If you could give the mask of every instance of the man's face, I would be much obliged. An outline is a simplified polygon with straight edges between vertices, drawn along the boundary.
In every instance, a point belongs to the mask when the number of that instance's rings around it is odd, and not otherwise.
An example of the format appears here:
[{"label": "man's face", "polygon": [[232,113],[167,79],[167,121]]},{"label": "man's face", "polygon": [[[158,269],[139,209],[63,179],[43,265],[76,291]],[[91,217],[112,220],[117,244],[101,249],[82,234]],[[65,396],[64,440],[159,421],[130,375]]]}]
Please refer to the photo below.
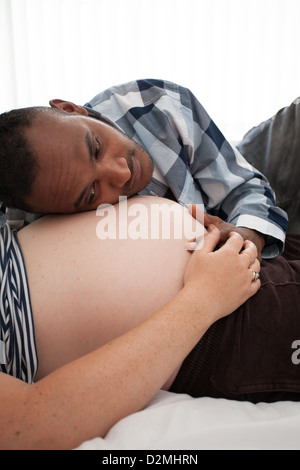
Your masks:
[{"label": "man's face", "polygon": [[66,107],[69,112],[57,113],[48,113],[34,122],[32,126],[25,131],[25,137],[36,155],[40,169],[34,182],[32,194],[26,200],[33,212],[52,213],[68,213],[92,210],[96,209],[100,204],[107,203],[112,204],[118,202],[121,195],[129,197],[141,190],[149,183],[153,170],[153,163],[148,154],[137,144],[133,140],[111,125],[97,119],[87,116],[84,108],[79,108],[79,112]]}]

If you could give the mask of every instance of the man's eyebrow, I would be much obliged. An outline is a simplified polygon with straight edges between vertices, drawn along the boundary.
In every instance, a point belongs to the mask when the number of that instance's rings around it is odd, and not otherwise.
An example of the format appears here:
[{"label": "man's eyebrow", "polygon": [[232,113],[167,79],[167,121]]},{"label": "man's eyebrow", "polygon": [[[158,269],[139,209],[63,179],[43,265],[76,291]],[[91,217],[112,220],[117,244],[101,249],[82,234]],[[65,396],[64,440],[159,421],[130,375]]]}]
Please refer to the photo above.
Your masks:
[{"label": "man's eyebrow", "polygon": [[[93,149],[92,138],[90,132],[91,131],[87,131],[85,138],[85,142],[88,149],[90,161],[93,162]],[[90,185],[87,185],[80,194],[76,201],[75,200],[74,207],[77,208],[78,208],[88,189]]]}]

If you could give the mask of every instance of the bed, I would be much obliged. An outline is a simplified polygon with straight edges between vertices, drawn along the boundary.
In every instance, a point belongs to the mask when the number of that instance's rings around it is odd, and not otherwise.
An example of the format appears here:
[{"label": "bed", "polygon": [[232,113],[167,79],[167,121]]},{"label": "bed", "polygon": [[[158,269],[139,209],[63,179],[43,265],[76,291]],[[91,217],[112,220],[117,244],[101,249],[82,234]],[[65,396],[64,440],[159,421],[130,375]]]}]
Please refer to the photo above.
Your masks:
[{"label": "bed", "polygon": [[300,449],[300,403],[286,402],[278,402],[273,404],[259,403],[255,405],[248,402],[240,402],[222,399],[202,398],[192,398],[187,395],[180,395],[160,390],[144,410],[129,416],[117,423],[104,438],[98,438],[82,443],[76,450],[153,450],[157,451],[174,450],[178,451],[199,450],[291,450]]},{"label": "bed", "polygon": [[[154,450],[158,451],[171,450],[212,450],[216,449],[237,450],[280,450],[300,450],[300,403],[288,402],[279,402],[271,404],[261,403],[256,404],[204,397],[200,398],[192,398],[187,395],[179,395],[164,391],[159,391],[149,404],[144,409],[121,420],[109,431],[105,438],[97,438],[82,443],[76,450],[100,450],[104,451],[121,450]],[[237,146],[247,160],[266,175],[275,191],[278,205],[288,212],[289,218],[289,233],[300,233],[300,98],[297,98],[291,105],[281,110],[271,118],[250,130]]]}]

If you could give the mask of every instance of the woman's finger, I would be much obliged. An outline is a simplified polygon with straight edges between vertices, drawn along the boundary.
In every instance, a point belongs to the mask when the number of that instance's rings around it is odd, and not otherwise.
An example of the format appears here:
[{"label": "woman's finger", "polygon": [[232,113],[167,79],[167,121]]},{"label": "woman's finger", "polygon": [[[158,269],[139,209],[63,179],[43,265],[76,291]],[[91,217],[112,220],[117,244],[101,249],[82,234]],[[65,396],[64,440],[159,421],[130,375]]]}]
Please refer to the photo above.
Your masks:
[{"label": "woman's finger", "polygon": [[256,282],[259,280],[260,276],[260,272],[261,266],[259,260],[256,258],[253,263],[252,263],[248,269],[250,271],[251,281],[252,282]]},{"label": "woman's finger", "polygon": [[248,265],[249,268],[253,263],[258,256],[258,251],[256,246],[252,241],[246,240],[243,245],[243,249],[241,251],[241,255],[245,256],[245,259],[247,259]]},{"label": "woman's finger", "polygon": [[239,253],[243,247],[244,241],[241,235],[237,232],[230,232],[228,236],[228,238],[221,247],[220,250],[224,250],[228,248],[234,249],[233,250],[237,253]]},{"label": "woman's finger", "polygon": [[220,236],[220,232],[217,227],[213,226],[215,225],[210,225],[208,228],[207,232],[202,235],[194,240],[186,242],[186,246],[187,250],[191,251],[200,250],[200,248],[203,253],[208,253],[214,251],[219,241]]}]

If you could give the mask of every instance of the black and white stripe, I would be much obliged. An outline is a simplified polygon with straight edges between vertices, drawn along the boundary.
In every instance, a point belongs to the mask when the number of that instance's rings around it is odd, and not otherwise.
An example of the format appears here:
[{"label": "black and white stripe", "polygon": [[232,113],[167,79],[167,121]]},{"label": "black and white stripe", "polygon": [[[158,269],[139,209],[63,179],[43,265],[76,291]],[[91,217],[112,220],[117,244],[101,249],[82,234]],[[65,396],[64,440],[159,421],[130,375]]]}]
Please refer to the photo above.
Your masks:
[{"label": "black and white stripe", "polygon": [[4,225],[1,229],[0,236],[0,340],[4,342],[5,356],[0,365],[0,370],[26,382],[32,383],[37,370],[38,363],[30,298],[24,262],[17,238],[16,231],[11,230],[8,225]]}]

